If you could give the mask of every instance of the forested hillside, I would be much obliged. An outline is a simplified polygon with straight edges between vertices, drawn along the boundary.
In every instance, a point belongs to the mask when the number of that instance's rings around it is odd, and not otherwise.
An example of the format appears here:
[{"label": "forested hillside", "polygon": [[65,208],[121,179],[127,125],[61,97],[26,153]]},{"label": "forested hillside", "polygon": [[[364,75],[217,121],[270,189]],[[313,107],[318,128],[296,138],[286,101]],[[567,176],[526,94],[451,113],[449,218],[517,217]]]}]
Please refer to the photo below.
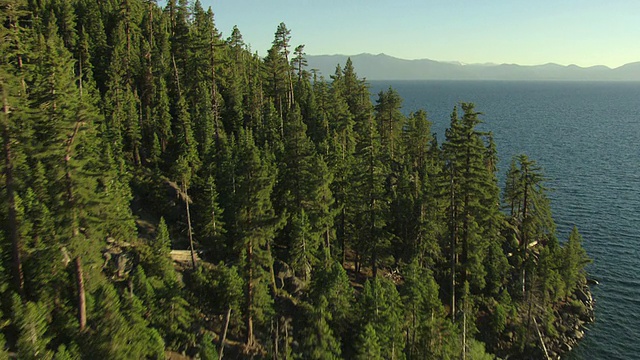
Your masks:
[{"label": "forested hillside", "polygon": [[[358,78],[350,60],[326,80],[307,68],[303,45],[290,44],[290,32],[283,23],[276,27],[273,45],[264,59],[249,51],[237,27],[224,39],[215,27],[213,11],[185,0],[167,1],[163,9],[153,0],[0,0],[0,75],[2,154],[1,168],[0,359],[162,359],[175,352],[207,359],[229,358],[320,359],[490,359],[497,356],[542,358],[568,330],[567,317],[585,317],[585,264],[589,262],[576,229],[561,243],[556,237],[542,169],[524,155],[513,159],[501,192],[496,175],[497,156],[491,133],[479,132],[480,114],[471,103],[454,104],[444,143],[438,144],[424,110],[406,116],[401,112],[402,100],[391,87],[372,104],[366,81]],[[186,259],[177,252],[171,250],[190,250]]]}]

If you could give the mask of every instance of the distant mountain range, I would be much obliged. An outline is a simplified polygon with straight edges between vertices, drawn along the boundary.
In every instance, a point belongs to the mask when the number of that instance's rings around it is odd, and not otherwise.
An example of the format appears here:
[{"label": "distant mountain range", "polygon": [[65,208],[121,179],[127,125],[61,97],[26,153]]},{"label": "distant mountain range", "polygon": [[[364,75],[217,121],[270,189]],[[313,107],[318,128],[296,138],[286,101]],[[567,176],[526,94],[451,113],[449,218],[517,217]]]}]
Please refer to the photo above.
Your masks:
[{"label": "distant mountain range", "polygon": [[565,66],[552,63],[542,65],[530,66],[511,64],[464,64],[456,62],[443,62],[426,59],[412,60],[406,60],[397,58],[384,54],[373,55],[367,53],[352,56],[340,55],[307,55],[308,69],[317,69],[326,78],[335,73],[336,65],[344,66],[346,60],[350,57],[359,77],[369,80],[508,80],[531,81],[640,81],[640,62],[630,63],[613,69],[603,66],[581,67],[574,65]]}]

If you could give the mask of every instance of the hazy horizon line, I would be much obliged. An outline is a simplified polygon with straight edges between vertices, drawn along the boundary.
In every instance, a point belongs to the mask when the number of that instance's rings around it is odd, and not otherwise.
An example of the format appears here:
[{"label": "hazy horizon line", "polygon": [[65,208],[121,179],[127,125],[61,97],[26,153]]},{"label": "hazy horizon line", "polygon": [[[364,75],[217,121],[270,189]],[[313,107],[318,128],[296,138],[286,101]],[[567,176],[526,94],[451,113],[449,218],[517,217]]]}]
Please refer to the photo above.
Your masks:
[{"label": "hazy horizon line", "polygon": [[512,65],[526,67],[532,67],[550,65],[555,65],[563,67],[576,67],[584,69],[603,67],[610,70],[614,70],[628,65],[640,62],[638,61],[626,63],[619,66],[613,67],[604,64],[600,64],[585,66],[574,63],[568,64],[564,64],[553,62],[549,62],[537,64],[527,64],[507,62],[465,62],[457,60],[438,60],[431,58],[418,58],[410,59],[388,54],[383,52],[379,53],[362,52],[357,54],[342,54],[338,53],[328,54],[307,54],[307,56],[334,56],[353,57],[362,55],[379,56],[383,55],[389,57],[400,60],[409,61],[424,61],[424,60],[463,66],[489,66]]}]

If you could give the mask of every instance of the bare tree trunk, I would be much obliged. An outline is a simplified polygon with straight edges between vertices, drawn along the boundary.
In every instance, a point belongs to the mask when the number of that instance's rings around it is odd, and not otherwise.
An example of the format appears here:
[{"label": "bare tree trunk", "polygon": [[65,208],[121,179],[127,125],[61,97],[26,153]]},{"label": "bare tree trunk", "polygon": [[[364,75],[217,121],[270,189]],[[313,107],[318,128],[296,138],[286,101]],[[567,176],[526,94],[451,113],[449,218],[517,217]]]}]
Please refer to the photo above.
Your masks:
[{"label": "bare tree trunk", "polygon": [[287,49],[285,46],[284,50],[286,65],[287,76],[288,84],[287,96],[288,104],[288,109],[291,109],[294,103],[294,95],[292,78],[291,73],[290,62],[289,64],[288,53]]},{"label": "bare tree trunk", "polygon": [[189,203],[189,199],[187,191],[187,186],[183,184],[184,191],[185,197],[186,210],[188,230],[188,235],[190,246],[190,254],[191,256],[193,269],[195,270],[197,269],[197,265],[194,247],[193,241],[193,237],[191,221]]},{"label": "bare tree trunk", "polygon": [[467,312],[466,305],[466,298],[467,294],[465,294],[464,306],[463,315],[463,323],[462,344],[462,360],[466,360],[466,353],[467,349],[466,340],[466,330],[467,332],[466,325],[466,310]]},{"label": "bare tree trunk", "polygon": [[69,163],[71,159],[72,153],[71,155],[73,143],[79,131],[80,127],[82,123],[79,118],[77,120],[72,135],[68,138],[64,161],[65,167],[65,174],[67,198],[68,205],[71,212],[72,218],[72,235],[76,237],[79,233],[79,226],[77,221],[77,217],[76,210],[74,206],[73,186],[72,181],[71,171]]},{"label": "bare tree trunk", "polygon": [[527,181],[528,177],[528,172],[526,167],[525,169],[524,176],[525,182],[524,186],[523,203],[522,228],[521,227],[522,247],[523,264],[522,275],[522,293],[523,299],[525,298],[526,284],[526,255],[528,247],[527,230],[527,226],[528,190],[528,185]]},{"label": "bare tree trunk", "polygon": [[450,242],[451,252],[450,262],[451,278],[451,309],[452,321],[455,322],[456,314],[456,300],[455,293],[456,281],[455,277],[456,263],[456,254],[457,232],[456,210],[455,205],[455,193],[453,175],[453,170],[450,176],[451,195],[450,199],[451,213],[450,225],[451,229],[451,238]]},{"label": "bare tree trunk", "polygon": [[330,262],[331,257],[330,238],[330,229],[328,223],[325,228],[325,264],[329,264]]},{"label": "bare tree trunk", "polygon": [[222,335],[220,343],[219,360],[222,360],[223,356],[224,349],[224,345],[226,338],[227,333],[230,320],[231,312],[232,311],[231,307],[229,307],[226,315],[225,324]]},{"label": "bare tree trunk", "polygon": [[172,55],[172,61],[174,69],[174,74],[176,81],[178,93],[179,98],[180,97],[182,96],[179,78],[179,74],[177,66],[174,55]]},{"label": "bare tree trunk", "polygon": [[546,359],[549,360],[551,359],[548,353],[545,343],[536,320],[534,316],[533,320],[536,327],[537,333],[542,347],[544,352],[545,356]]},{"label": "bare tree trunk", "polygon": [[346,219],[346,211],[343,204],[340,217],[340,231],[341,253],[341,264],[344,268],[345,267],[346,261],[346,231],[345,227]]},{"label": "bare tree trunk", "polygon": [[220,123],[218,106],[217,97],[216,73],[215,71],[215,50],[214,38],[215,40],[214,31],[216,30],[212,30],[211,37],[211,87],[212,115],[213,115],[216,146],[220,146],[220,128],[219,121]]},{"label": "bare tree trunk", "polygon": [[79,329],[82,333],[86,326],[86,307],[85,290],[81,260],[80,256],[77,256],[75,260],[76,266],[76,278],[78,290],[78,313]]},{"label": "bare tree trunk", "polygon": [[[277,289],[275,277],[275,273],[273,265],[273,261],[271,261],[269,267],[271,281],[271,285],[274,296],[276,295],[277,291]],[[273,258],[271,250],[270,241],[267,241],[267,249],[268,255],[272,260]]]},{"label": "bare tree trunk", "polygon": [[[247,299],[246,322],[246,346],[248,350],[253,347],[255,342],[253,328],[253,260],[253,245],[251,239],[247,243],[247,257],[246,261],[247,271]],[[251,214],[249,214],[249,218],[251,218]]]},{"label": "bare tree trunk", "polygon": [[276,360],[279,358],[279,330],[279,319],[276,319],[275,324],[275,331],[274,344],[273,342],[274,348],[273,359]]}]

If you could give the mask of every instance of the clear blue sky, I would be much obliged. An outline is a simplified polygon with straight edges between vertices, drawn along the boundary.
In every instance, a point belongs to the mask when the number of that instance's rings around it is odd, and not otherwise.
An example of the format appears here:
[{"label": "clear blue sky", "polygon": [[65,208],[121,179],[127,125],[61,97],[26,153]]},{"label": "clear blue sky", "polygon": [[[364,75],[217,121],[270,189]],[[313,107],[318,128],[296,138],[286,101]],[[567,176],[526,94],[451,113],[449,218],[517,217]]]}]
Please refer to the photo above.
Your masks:
[{"label": "clear blue sky", "polygon": [[251,50],[264,56],[270,46],[278,24],[283,21],[291,31],[292,45],[305,44],[306,54],[338,54],[353,55],[365,52],[376,54],[383,53],[405,59],[426,58],[443,61],[460,61],[466,63],[515,63],[525,65],[542,64],[552,62],[565,65],[574,64],[581,66],[604,65],[615,67],[640,60],[640,0],[410,0],[207,0],[200,0],[205,8],[211,7],[215,14],[216,26],[225,38],[229,35],[234,25],[238,26],[246,43],[251,45]]}]

